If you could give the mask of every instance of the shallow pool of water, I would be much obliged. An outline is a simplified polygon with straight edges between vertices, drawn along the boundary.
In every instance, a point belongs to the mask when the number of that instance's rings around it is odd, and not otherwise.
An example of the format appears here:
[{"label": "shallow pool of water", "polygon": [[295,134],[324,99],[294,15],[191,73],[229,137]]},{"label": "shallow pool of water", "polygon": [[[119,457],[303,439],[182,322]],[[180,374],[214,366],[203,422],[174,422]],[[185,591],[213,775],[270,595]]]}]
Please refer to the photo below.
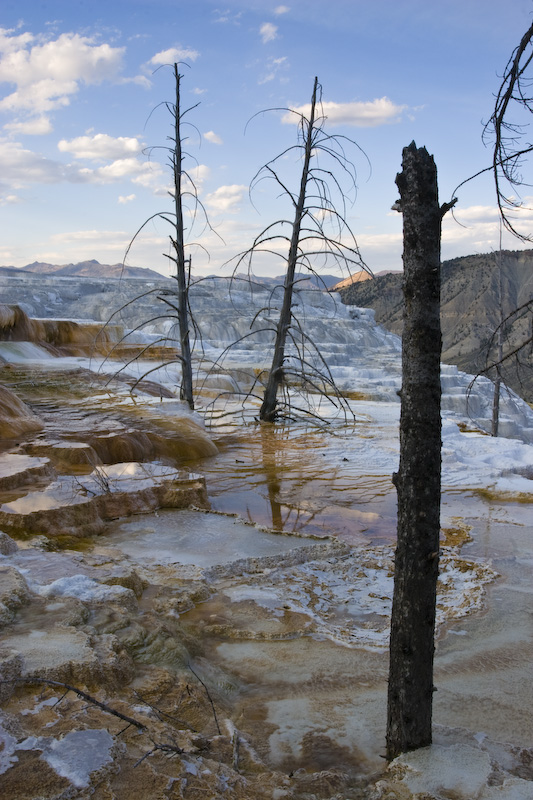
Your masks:
[{"label": "shallow pool of water", "polygon": [[147,564],[193,564],[203,568],[232,562],[246,558],[255,558],[285,553],[293,549],[309,545],[309,540],[301,537],[265,532],[232,516],[183,510],[161,510],[155,514],[143,515],[111,524],[105,536],[99,538],[98,543],[118,548],[132,559]]}]

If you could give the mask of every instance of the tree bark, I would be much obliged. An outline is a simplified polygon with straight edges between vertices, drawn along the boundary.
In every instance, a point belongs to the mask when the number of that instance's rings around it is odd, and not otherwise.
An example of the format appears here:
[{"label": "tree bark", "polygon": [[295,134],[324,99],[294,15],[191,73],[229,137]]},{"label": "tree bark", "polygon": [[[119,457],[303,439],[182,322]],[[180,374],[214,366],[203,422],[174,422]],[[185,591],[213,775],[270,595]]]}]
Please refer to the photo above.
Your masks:
[{"label": "tree bark", "polygon": [[441,474],[440,362],[441,344],[440,311],[440,244],[442,215],[449,207],[439,208],[436,169],[434,161],[425,148],[417,149],[414,142],[403,150],[402,171],[396,178],[403,217],[404,261],[404,325],[402,349],[402,375],[399,472],[392,477],[398,494],[398,536],[395,560],[394,592],[391,624],[387,732],[387,758],[391,759],[403,752],[429,745],[432,739],[432,715],[434,640],[439,551]]}]

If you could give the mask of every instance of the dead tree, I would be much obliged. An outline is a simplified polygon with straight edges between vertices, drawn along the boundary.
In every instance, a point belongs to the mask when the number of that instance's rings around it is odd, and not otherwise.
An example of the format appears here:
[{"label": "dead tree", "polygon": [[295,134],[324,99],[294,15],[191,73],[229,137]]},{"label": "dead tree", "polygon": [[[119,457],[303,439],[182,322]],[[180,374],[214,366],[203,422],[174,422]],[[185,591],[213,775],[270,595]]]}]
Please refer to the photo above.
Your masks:
[{"label": "dead tree", "polygon": [[[484,141],[492,146],[492,170],[498,205],[503,226],[521,241],[533,241],[533,233],[518,229],[516,213],[522,205],[522,200],[516,195],[522,185],[530,186],[531,182],[523,177],[525,158],[533,153],[533,144],[526,139],[533,110],[533,101],[530,90],[533,73],[533,24],[526,31],[507,62],[495,100],[493,113],[484,129]],[[488,352],[486,368],[478,374],[496,375],[492,435],[497,435],[498,429],[497,408],[502,380],[502,368],[511,364],[517,375],[522,367],[531,368],[531,335],[524,334],[521,342],[516,342],[504,352],[505,334],[527,314],[531,315],[531,300],[509,313],[506,319],[500,307],[500,323],[495,331],[496,349],[492,357]],[[528,331],[533,324],[533,316],[529,317]]]},{"label": "dead tree", "polygon": [[[249,272],[254,255],[265,252],[286,262],[282,302],[275,331],[274,353],[264,392],[259,416],[261,421],[273,422],[280,414],[279,394],[281,387],[287,389],[291,380],[317,388],[320,383],[327,385],[329,394],[339,396],[326,364],[318,352],[319,370],[312,371],[305,351],[315,348],[294,314],[294,295],[303,270],[320,278],[316,271],[317,261],[342,266],[350,272],[352,267],[365,268],[359,253],[355,239],[345,219],[345,204],[348,193],[341,188],[341,175],[348,178],[350,189],[355,189],[355,169],[346,156],[344,146],[353,142],[345,137],[328,135],[324,132],[325,119],[320,110],[321,86],[315,77],[309,112],[301,113],[286,109],[281,110],[298,115],[299,121],[299,141],[261,168],[252,182],[252,187],[265,177],[272,179],[283,196],[289,200],[293,211],[291,219],[280,219],[268,225],[256,238],[251,248],[237,257],[235,271],[247,261]],[[292,191],[280,176],[277,162],[296,151],[303,160],[298,191]],[[289,345],[297,352],[298,370],[287,366],[287,349]],[[282,233],[285,226],[290,230],[290,236]]]},{"label": "dead tree", "polygon": [[175,62],[174,70],[176,95],[175,104],[172,110],[174,125],[174,148],[171,155],[174,184],[174,190],[173,197],[175,209],[175,235],[170,237],[174,253],[170,258],[176,265],[176,276],[178,288],[178,317],[182,372],[182,383],[179,397],[187,402],[190,408],[194,408],[192,373],[192,361],[189,330],[189,316],[188,299],[190,276],[190,270],[186,271],[184,236],[182,179],[183,178],[180,97],[180,87],[181,77],[178,72],[178,66]]},{"label": "dead tree", "polygon": [[[135,233],[127,248],[124,259],[124,264],[137,238],[149,222],[157,218],[168,222],[172,231],[169,237],[172,250],[171,254],[164,254],[175,266],[176,291],[161,290],[157,289],[140,295],[135,299],[140,301],[152,294],[156,294],[166,308],[172,309],[154,317],[145,324],[149,324],[157,320],[174,320],[178,330],[179,350],[179,361],[181,365],[182,377],[179,396],[194,410],[192,363],[191,328],[197,333],[190,307],[189,296],[191,285],[191,257],[186,257],[184,210],[184,200],[190,201],[187,207],[193,223],[199,210],[203,215],[206,227],[210,228],[206,212],[198,197],[194,181],[184,167],[185,154],[183,148],[184,140],[182,130],[184,118],[196,105],[182,112],[180,95],[181,77],[178,70],[178,64],[174,63],[173,68],[175,83],[175,99],[173,103],[167,102],[162,103],[171,114],[173,122],[173,135],[167,138],[173,143],[170,147],[148,147],[148,153],[158,149],[168,150],[173,182],[173,190],[169,193],[172,198],[174,207],[173,212],[158,212],[150,216]],[[125,305],[131,305],[131,300]],[[136,330],[144,326],[139,325]]]},{"label": "dead tree", "polygon": [[318,84],[318,80],[315,76],[309,120],[306,121],[307,127],[303,134],[304,158],[299,194],[297,199],[290,243],[284,287],[283,301],[276,333],[276,338],[272,363],[260,412],[260,420],[265,421],[272,421],[276,415],[278,389],[283,380],[283,368],[287,335],[291,322],[292,310],[292,299],[303,217],[304,217],[314,135]]},{"label": "dead tree", "polygon": [[[527,138],[533,110],[533,98],[531,94],[531,84],[533,77],[533,23],[526,31],[506,64],[496,96],[492,113],[483,130],[483,140],[492,150],[492,164],[464,181],[457,188],[487,172],[492,173],[500,216],[505,229],[523,242],[533,241],[533,232],[521,228],[519,212],[524,203],[519,195],[521,186],[531,186],[531,181],[524,178],[523,171],[528,158],[533,152],[533,144]],[[503,315],[488,348],[485,367],[477,373],[476,378],[482,375],[490,377],[495,382],[492,433],[496,436],[498,429],[498,409],[501,384],[505,382],[502,369],[516,371],[517,383],[523,382],[519,374],[524,367],[531,372],[531,335],[525,334],[520,342],[516,340],[505,348],[505,335],[529,316],[527,328],[533,330],[533,301],[529,300],[512,311],[504,320]]]},{"label": "dead tree", "polygon": [[440,364],[441,342],[440,313],[440,245],[442,216],[451,205],[439,206],[436,169],[434,161],[425,148],[417,149],[414,142],[403,150],[402,171],[395,179],[400,193],[400,209],[403,215],[404,261],[404,325],[402,343],[402,374],[399,471],[393,477],[398,496],[398,537],[395,560],[394,591],[391,625],[387,733],[387,756],[390,760],[403,752],[431,744],[432,716],[434,637],[439,553],[441,471]]}]

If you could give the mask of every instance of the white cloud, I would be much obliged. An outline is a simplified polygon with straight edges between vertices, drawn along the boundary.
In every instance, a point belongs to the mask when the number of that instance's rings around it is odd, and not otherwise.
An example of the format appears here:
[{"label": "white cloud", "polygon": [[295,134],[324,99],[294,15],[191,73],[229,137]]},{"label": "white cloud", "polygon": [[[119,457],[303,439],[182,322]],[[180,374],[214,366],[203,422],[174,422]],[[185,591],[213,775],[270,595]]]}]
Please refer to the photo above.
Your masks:
[{"label": "white cloud", "polygon": [[152,170],[152,164],[145,162],[141,162],[135,158],[122,158],[114,161],[107,165],[100,167],[95,170],[87,168],[80,169],[80,173],[87,181],[95,183],[109,183],[145,174],[151,174]]},{"label": "white cloud", "polygon": [[3,181],[13,189],[32,183],[56,183],[66,180],[76,180],[76,172],[70,169],[61,163],[50,160],[39,154],[24,148],[21,144],[16,142],[0,141],[0,175]]},{"label": "white cloud", "polygon": [[4,126],[8,132],[24,135],[45,135],[49,133],[53,130],[49,117],[43,115],[25,121],[21,121],[9,123]]},{"label": "white cloud", "polygon": [[476,223],[493,223],[495,220],[499,222],[500,216],[497,206],[487,206],[475,205],[463,209],[459,208],[454,214],[461,222]]},{"label": "white cloud", "polygon": [[[348,125],[359,127],[371,127],[398,122],[406,106],[394,104],[389,98],[384,97],[371,101],[342,103],[330,102],[322,102],[321,111],[331,124]],[[298,124],[300,115],[309,116],[310,112],[310,103],[292,109],[295,113],[289,112],[282,117],[282,122],[288,124]]]},{"label": "white cloud", "polygon": [[[154,195],[162,197],[169,201],[169,196],[174,190],[170,168],[164,168],[156,162],[147,162],[144,166],[144,171],[140,174],[132,178],[132,183],[152,191]],[[196,164],[189,169],[184,177],[182,184],[182,188],[184,192],[188,192],[193,196],[201,194],[204,182],[210,176],[210,170],[206,165],[200,164]],[[190,201],[192,206],[193,201],[191,196]]]},{"label": "white cloud", "polygon": [[119,79],[118,82],[120,84],[125,84],[132,83],[143,87],[144,88],[151,88],[152,84],[150,80],[144,75],[137,75],[133,77],[124,77]]},{"label": "white cloud", "polygon": [[[73,231],[50,235],[50,241],[57,243],[67,243],[71,241],[102,241],[111,242],[124,239],[130,235],[126,232],[122,231],[115,231],[95,230],[91,230]],[[122,241],[119,246],[123,246]]]},{"label": "white cloud", "polygon": [[120,137],[116,138],[100,133],[93,136],[83,136],[70,140],[63,139],[58,142],[58,150],[70,153],[77,159],[101,160],[114,160],[136,155],[141,153],[143,146],[137,138],[127,137]]},{"label": "white cloud", "polygon": [[278,5],[274,10],[274,14],[277,15],[281,15],[289,12],[290,8],[284,5]]},{"label": "white cloud", "polygon": [[197,164],[187,171],[190,178],[194,183],[198,191],[200,191],[202,187],[204,182],[210,177],[211,171],[209,167],[203,164]]},{"label": "white cloud", "polygon": [[[501,225],[500,213],[496,206],[488,206],[476,205],[463,208],[458,206],[443,218],[443,230],[442,237],[443,245],[451,246],[460,245],[463,252],[488,252],[499,249],[499,241]],[[533,197],[524,197],[523,206],[512,210],[512,222],[517,231],[526,237],[533,233]],[[521,242],[503,229],[503,248],[516,249],[521,246]]]},{"label": "white cloud", "polygon": [[232,23],[238,25],[243,12],[230,13],[230,9],[215,9],[212,14],[216,15],[213,20],[215,23],[219,23],[223,24],[231,22]]},{"label": "white cloud", "polygon": [[193,94],[198,95],[202,95],[206,93],[207,91],[206,89],[202,89],[197,87],[192,90]]},{"label": "white cloud", "polygon": [[213,192],[207,195],[205,199],[205,204],[212,212],[225,212],[234,213],[238,210],[238,206],[241,201],[244,194],[247,190],[247,186],[234,184],[220,187]]},{"label": "white cloud", "polygon": [[287,56],[276,58],[269,58],[266,67],[266,71],[262,78],[258,82],[260,86],[275,79],[278,75],[280,71],[285,70],[289,67]]},{"label": "white cloud", "polygon": [[108,44],[96,44],[92,38],[73,33],[64,33],[54,40],[36,42],[32,34],[14,35],[12,30],[0,29],[0,83],[15,85],[15,91],[0,100],[0,110],[18,112],[22,111],[36,116],[69,105],[71,96],[79,90],[80,83],[97,84],[103,81],[116,79],[121,69],[124,49],[112,47]]},{"label": "white cloud", "polygon": [[[475,205],[462,208],[456,207],[453,214],[449,212],[443,217],[442,246],[442,256],[443,260],[476,253],[487,253],[499,250],[500,224],[499,212],[496,206]],[[362,255],[371,268],[377,271],[384,269],[402,269],[403,236],[400,230],[396,233],[357,232],[356,236]],[[517,230],[526,235],[533,232],[533,198],[523,198],[527,207],[518,210],[515,219]],[[504,230],[503,235],[503,248],[513,250],[531,247],[530,243],[523,243]],[[401,214],[392,211],[390,217],[397,219],[396,225],[401,228]]]},{"label": "white cloud", "polygon": [[[501,215],[497,206],[483,205],[475,205],[462,207],[460,204],[454,207],[453,212],[448,212],[443,219],[443,241],[450,243],[465,242],[465,252],[485,252],[498,247],[498,240],[501,223]],[[533,232],[533,197],[524,197],[523,205],[512,210],[512,218],[516,228],[523,234],[528,235]],[[506,246],[511,249],[516,249],[522,246],[519,241],[503,230],[504,237],[509,236]],[[392,211],[387,215],[395,218],[400,216],[396,211]],[[469,239],[472,243],[470,251],[468,243]]]},{"label": "white cloud", "polygon": [[200,55],[198,51],[187,48],[169,48],[169,49],[158,52],[151,58],[149,63],[154,66],[170,64],[176,63],[180,61],[189,60],[194,62]]},{"label": "white cloud", "polygon": [[260,28],[260,33],[262,40],[264,44],[277,38],[277,33],[278,27],[270,23],[263,23]]},{"label": "white cloud", "polygon": [[[135,157],[118,158],[103,166],[93,168],[63,163],[49,159],[40,154],[24,148],[20,143],[0,139],[0,175],[5,186],[9,186],[11,191],[30,184],[81,183],[106,184],[129,180],[154,191],[162,181],[163,168],[156,162],[142,161]],[[75,152],[81,157],[98,159],[100,155],[98,145],[91,149],[90,145],[91,137],[79,137],[88,139],[87,150],[82,152],[82,145]],[[108,138],[112,141],[104,141],[100,151],[110,154],[115,147],[127,152],[120,140]]]},{"label": "white cloud", "polygon": [[151,189],[155,194],[166,194],[170,186],[163,185],[167,174],[163,169],[161,165],[156,162],[150,162],[145,164],[145,168],[141,174],[139,174],[132,178],[132,183],[147,189]]},{"label": "white cloud", "polygon": [[75,80],[61,81],[50,79],[41,79],[19,87],[16,91],[0,100],[0,111],[9,112],[23,111],[28,112],[38,111],[39,113],[52,111],[70,105],[70,100],[69,96],[75,94],[78,90],[78,85]]},{"label": "white cloud", "polygon": [[[205,164],[196,164],[186,171],[188,173],[183,176],[182,189],[184,193],[189,193],[190,197],[184,199],[185,205],[189,205],[192,211],[195,205],[194,197],[202,195],[204,182],[209,178],[211,171]],[[173,192],[174,188],[170,182],[166,186],[160,185],[155,189],[155,194],[165,196]],[[166,175],[169,175],[169,171],[167,171]]]},{"label": "white cloud", "polygon": [[212,131],[208,131],[203,135],[206,140],[211,143],[220,145],[224,143],[223,142],[221,138],[216,133]]},{"label": "white cloud", "polygon": [[[139,185],[152,190],[154,194],[168,198],[168,194],[173,192],[173,185],[171,171],[168,167],[164,168],[155,162],[149,162],[144,173],[133,178],[132,183]],[[204,182],[209,178],[211,171],[205,164],[197,164],[187,170],[187,174],[183,176],[182,186],[183,192],[188,192],[192,195],[201,195]]]},{"label": "white cloud", "polygon": [[121,204],[126,204],[136,199],[136,195],[134,194],[130,194],[126,196],[120,195],[119,195],[118,199],[118,203]]},{"label": "white cloud", "polygon": [[0,197],[0,205],[14,205],[18,204],[22,202],[21,198],[13,194],[9,194],[3,197]]},{"label": "white cloud", "polygon": [[383,250],[389,248],[397,248],[401,254],[403,238],[401,233],[383,233],[385,234],[359,233],[356,238],[358,245],[364,255],[367,250]]},{"label": "white cloud", "polygon": [[17,35],[14,35],[14,29],[10,29],[0,28],[0,52],[4,53],[16,52],[16,51],[25,47],[33,41],[35,37],[29,32]]}]

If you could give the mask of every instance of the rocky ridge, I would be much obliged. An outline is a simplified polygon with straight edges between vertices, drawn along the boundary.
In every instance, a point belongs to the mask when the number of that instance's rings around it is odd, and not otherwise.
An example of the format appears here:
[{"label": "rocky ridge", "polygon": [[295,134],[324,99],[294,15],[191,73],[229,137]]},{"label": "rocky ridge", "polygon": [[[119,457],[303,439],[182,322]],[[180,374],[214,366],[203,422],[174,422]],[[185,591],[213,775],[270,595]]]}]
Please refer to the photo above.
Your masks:
[{"label": "rocky ridge", "polygon": [[[486,366],[487,347],[500,322],[499,296],[501,292],[503,317],[507,316],[533,298],[533,250],[524,250],[466,256],[443,262],[441,276],[441,319],[443,339],[442,361],[474,375]],[[402,334],[402,273],[389,273],[370,280],[355,282],[338,290],[345,304],[374,308],[377,322],[395,333]],[[519,364],[515,358],[503,370],[505,380],[510,387],[528,401],[533,401],[533,375],[530,346],[521,353]],[[504,352],[508,352],[531,337],[530,314],[520,314],[506,329]],[[493,345],[491,357],[495,350]]]}]

